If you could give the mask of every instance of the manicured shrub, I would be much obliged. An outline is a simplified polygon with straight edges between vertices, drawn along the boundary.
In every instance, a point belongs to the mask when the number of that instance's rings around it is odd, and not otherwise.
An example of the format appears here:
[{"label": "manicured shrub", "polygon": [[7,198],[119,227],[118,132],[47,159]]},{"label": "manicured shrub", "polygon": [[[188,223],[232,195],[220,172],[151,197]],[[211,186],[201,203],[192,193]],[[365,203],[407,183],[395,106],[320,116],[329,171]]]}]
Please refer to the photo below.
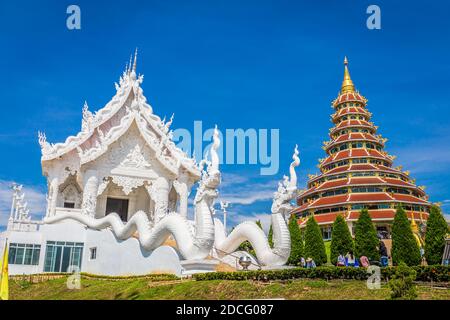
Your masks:
[{"label": "manicured shrub", "polygon": [[349,252],[354,251],[353,242],[348,226],[344,218],[340,215],[338,215],[333,223],[331,240],[330,251],[330,259],[332,264],[336,266],[337,259],[340,254],[345,255]]},{"label": "manicured shrub", "polygon": [[441,264],[445,246],[445,239],[448,232],[448,226],[446,221],[439,207],[435,205],[433,205],[427,222],[425,238],[425,257],[429,265]]},{"label": "manicured shrub", "polygon": [[[343,279],[364,280],[368,278],[371,274],[367,272],[367,268],[343,267],[334,267],[336,266],[326,267],[320,267],[308,269],[306,268],[298,268],[275,270],[241,271],[233,272],[215,272],[194,274],[192,278],[198,281],[213,280],[251,280],[260,281],[283,280],[288,280],[305,278],[330,280],[335,279]],[[408,268],[416,272],[416,281],[423,281],[446,282],[450,281],[450,266],[417,266]],[[395,274],[399,267],[387,267],[381,269],[381,279],[384,281],[395,279]]]},{"label": "manicured shrub", "polygon": [[305,258],[312,258],[315,262],[317,266],[318,266],[327,262],[327,258],[325,250],[325,247],[320,228],[313,216],[308,219],[306,226],[305,235],[305,245],[304,249],[305,253]]},{"label": "manicured shrub", "polygon": [[367,209],[362,209],[360,215],[356,223],[355,230],[355,253],[358,258],[362,256],[366,256],[370,260],[379,261],[380,257],[379,252],[377,248],[379,241],[376,230],[371,218]]},{"label": "manicured shrub", "polygon": [[388,284],[391,291],[391,299],[395,299],[414,300],[417,296],[416,287],[415,289],[414,281],[417,275],[416,271],[409,267],[402,261],[397,268],[394,275]]},{"label": "manicured shrub", "polygon": [[398,206],[392,227],[392,252],[391,252],[393,264],[398,265],[402,262],[409,266],[419,265],[421,260],[419,248],[418,244],[415,239],[412,231],[410,222],[408,220],[406,213],[401,206]]},{"label": "manicured shrub", "polygon": [[303,257],[304,248],[302,236],[300,229],[298,225],[296,216],[294,215],[290,218],[288,227],[289,229],[291,240],[291,250],[289,258],[287,263],[291,265],[299,265],[302,255]]}]

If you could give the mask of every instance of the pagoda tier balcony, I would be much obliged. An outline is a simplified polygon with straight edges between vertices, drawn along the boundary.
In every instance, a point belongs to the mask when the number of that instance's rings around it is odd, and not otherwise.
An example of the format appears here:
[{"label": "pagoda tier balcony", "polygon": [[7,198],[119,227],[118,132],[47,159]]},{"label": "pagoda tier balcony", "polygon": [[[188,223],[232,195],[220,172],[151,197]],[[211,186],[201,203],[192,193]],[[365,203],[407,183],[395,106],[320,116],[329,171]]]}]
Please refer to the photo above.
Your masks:
[{"label": "pagoda tier balcony", "polygon": [[337,137],[336,139],[328,141],[325,144],[324,142],[325,150],[328,154],[328,151],[332,149],[333,147],[337,147],[343,143],[354,142],[359,142],[363,143],[365,142],[369,142],[373,143],[382,148],[384,148],[384,144],[383,140],[377,137],[376,137],[369,133],[354,132],[350,132],[352,133],[343,134]]},{"label": "pagoda tier balcony", "polygon": [[[359,219],[360,211],[342,211],[338,212],[319,214],[315,214],[314,218],[320,226],[327,225],[332,225],[338,215],[342,215],[347,222],[355,222]],[[378,225],[379,223],[386,222],[391,223],[394,219],[396,211],[395,209],[382,209],[378,210],[368,210],[373,222]],[[413,217],[416,222],[419,223],[428,219],[428,212],[406,211],[409,220]],[[305,217],[301,216],[298,219],[298,223],[300,228],[305,227],[308,219],[308,216]]]},{"label": "pagoda tier balcony", "polygon": [[411,183],[415,184],[415,180],[411,179],[402,172],[398,170],[392,168],[377,164],[368,163],[366,164],[350,164],[334,168],[326,172],[319,175],[308,175],[309,179],[308,185],[310,186],[318,181],[332,177],[343,175],[349,175],[353,173],[364,172],[374,172],[379,175],[391,175],[403,179],[407,181],[411,181]]},{"label": "pagoda tier balcony", "polygon": [[[382,192],[369,192],[365,193],[350,193],[332,196],[315,198],[308,201],[302,204],[299,203],[299,207],[293,211],[298,212],[302,212],[306,210],[335,207],[336,206],[344,206],[349,204],[372,203],[393,204],[398,203],[429,206],[429,202],[420,198],[411,195]],[[302,197],[304,199],[303,194]]]},{"label": "pagoda tier balcony", "polygon": [[[394,159],[392,159],[381,152],[375,149],[367,149],[360,148],[356,149],[348,149],[341,151],[339,151],[329,156],[321,163],[320,162],[320,167],[323,168],[327,166],[340,161],[352,159],[357,158],[370,158],[379,159],[384,161],[391,165]],[[330,168],[330,170],[332,169],[334,168]]]},{"label": "pagoda tier balcony", "polygon": [[302,199],[327,191],[344,188],[349,188],[359,186],[375,186],[381,188],[387,188],[391,187],[408,190],[417,194],[421,197],[426,196],[423,190],[413,184],[403,181],[404,180],[390,178],[377,176],[371,177],[345,177],[340,179],[325,181],[319,184],[316,183],[311,185],[310,188],[301,194],[298,199],[300,204],[303,202]]},{"label": "pagoda tier balcony", "polygon": [[331,120],[334,124],[338,124],[342,121],[355,120],[361,120],[370,121],[372,115],[368,112],[347,112],[346,114],[338,115],[336,113],[331,116]]},{"label": "pagoda tier balcony", "polygon": [[337,111],[332,115],[332,119],[334,120],[345,115],[350,115],[355,114],[359,115],[360,114],[370,118],[371,114],[367,109],[357,106],[359,107],[348,107],[342,108]]},{"label": "pagoda tier balcony", "polygon": [[365,106],[368,100],[360,94],[357,92],[348,92],[346,93],[340,94],[332,103],[333,106],[336,107],[341,104],[343,103],[350,102],[356,102],[361,103]]},{"label": "pagoda tier balcony", "polygon": [[334,127],[330,129],[330,134],[332,135],[339,131],[344,129],[359,128],[364,128],[369,130],[373,133],[377,132],[376,131],[376,128],[373,123],[368,121],[355,119],[355,120],[351,119],[349,120],[345,120],[340,122]]}]

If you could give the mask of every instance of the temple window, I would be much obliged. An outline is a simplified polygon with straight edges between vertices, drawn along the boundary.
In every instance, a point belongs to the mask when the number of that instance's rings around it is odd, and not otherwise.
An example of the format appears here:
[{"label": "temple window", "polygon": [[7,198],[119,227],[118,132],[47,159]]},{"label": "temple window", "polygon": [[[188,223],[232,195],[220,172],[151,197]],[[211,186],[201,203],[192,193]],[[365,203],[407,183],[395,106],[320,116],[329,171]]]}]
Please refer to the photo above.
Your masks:
[{"label": "temple window", "polygon": [[354,187],[351,189],[352,193],[365,193],[382,192],[382,189],[378,187]]},{"label": "temple window", "polygon": [[118,214],[120,217],[122,221],[126,222],[128,219],[128,214],[129,200],[127,199],[112,198],[108,197],[106,203],[106,210],[105,215],[107,215],[114,212]]},{"label": "temple window", "polygon": [[26,265],[38,265],[39,263],[40,250],[41,246],[37,244],[28,244],[14,243],[10,243],[9,248],[9,253],[8,262],[9,264]]},{"label": "temple window", "polygon": [[323,239],[325,240],[329,240],[331,239],[332,227],[329,225],[321,228],[322,234]]},{"label": "temple window", "polygon": [[90,248],[90,260],[95,260],[97,255],[97,247],[94,247]]},{"label": "temple window", "polygon": [[45,260],[44,267],[44,272],[70,272],[69,267],[77,266],[79,269],[81,266],[84,243],[79,243],[59,241],[47,241]]},{"label": "temple window", "polygon": [[386,191],[390,193],[406,194],[410,194],[410,192],[409,191],[405,189],[395,188],[390,187],[389,189],[388,187]]},{"label": "temple window", "polygon": [[346,194],[348,192],[347,189],[339,189],[337,190],[333,190],[322,193],[321,197],[326,197],[342,194]]},{"label": "temple window", "polygon": [[71,208],[71,209],[75,208],[75,202],[67,202],[65,201],[63,205],[64,208]]}]

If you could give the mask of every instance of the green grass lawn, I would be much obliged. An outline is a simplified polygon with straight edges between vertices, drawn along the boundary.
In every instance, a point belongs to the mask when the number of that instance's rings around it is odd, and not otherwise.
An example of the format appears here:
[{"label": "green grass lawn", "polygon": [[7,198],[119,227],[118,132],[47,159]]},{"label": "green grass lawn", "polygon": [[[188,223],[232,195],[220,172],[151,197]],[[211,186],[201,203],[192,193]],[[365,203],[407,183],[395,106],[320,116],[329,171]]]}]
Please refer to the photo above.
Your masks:
[{"label": "green grass lawn", "polygon": [[[229,281],[219,280],[203,281],[187,280],[153,281],[141,278],[114,280],[94,279],[82,277],[80,290],[69,290],[66,285],[67,277],[36,283],[22,282],[15,280],[10,280],[10,299],[245,299],[268,298],[303,299],[334,299],[338,300],[353,299],[389,299],[389,290],[385,284],[378,290],[368,290],[365,281],[351,280],[334,280],[330,281],[301,279],[289,281],[260,282],[252,281]],[[450,289],[438,289],[427,286],[418,286],[419,299],[441,299],[450,300]]]}]

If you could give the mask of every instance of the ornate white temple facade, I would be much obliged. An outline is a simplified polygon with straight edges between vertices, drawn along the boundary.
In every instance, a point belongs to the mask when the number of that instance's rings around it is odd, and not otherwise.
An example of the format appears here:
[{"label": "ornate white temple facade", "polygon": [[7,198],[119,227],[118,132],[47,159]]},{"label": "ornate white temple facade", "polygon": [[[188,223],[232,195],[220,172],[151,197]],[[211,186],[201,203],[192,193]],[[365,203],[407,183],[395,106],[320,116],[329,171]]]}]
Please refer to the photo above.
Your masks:
[{"label": "ornate white temple facade", "polygon": [[[255,264],[271,267],[283,265],[289,256],[290,240],[286,219],[291,209],[290,202],[296,196],[296,178],[294,168],[300,163],[295,151],[289,180],[287,176],[275,194],[272,215],[275,245],[273,249],[268,245],[266,234],[255,224],[247,222],[240,225],[228,236],[221,222],[214,218],[214,205],[221,179],[217,150],[220,144],[217,128],[214,133],[209,160],[205,159],[198,164],[174,144],[170,128],[173,118],[166,121],[154,114],[144,95],[141,86],[144,76],[136,74],[136,54],[133,62],[128,65],[116,86],[116,92],[111,101],[93,115],[86,103],[83,108],[81,131],[75,136],[68,137],[64,143],[50,144],[43,133],[39,133],[39,142],[42,152],[42,170],[48,184],[47,209],[43,221],[31,221],[20,186],[15,186],[10,219],[7,230],[0,235],[1,247],[7,238],[10,248],[10,274],[71,271],[77,268],[83,272],[112,275],[143,274],[154,272],[168,272],[180,275],[202,271],[213,271],[218,263],[229,261],[248,254],[235,252],[240,243],[249,240],[255,248],[257,257],[250,257]],[[188,220],[188,197],[193,185],[199,182],[194,201],[194,220]]]}]

